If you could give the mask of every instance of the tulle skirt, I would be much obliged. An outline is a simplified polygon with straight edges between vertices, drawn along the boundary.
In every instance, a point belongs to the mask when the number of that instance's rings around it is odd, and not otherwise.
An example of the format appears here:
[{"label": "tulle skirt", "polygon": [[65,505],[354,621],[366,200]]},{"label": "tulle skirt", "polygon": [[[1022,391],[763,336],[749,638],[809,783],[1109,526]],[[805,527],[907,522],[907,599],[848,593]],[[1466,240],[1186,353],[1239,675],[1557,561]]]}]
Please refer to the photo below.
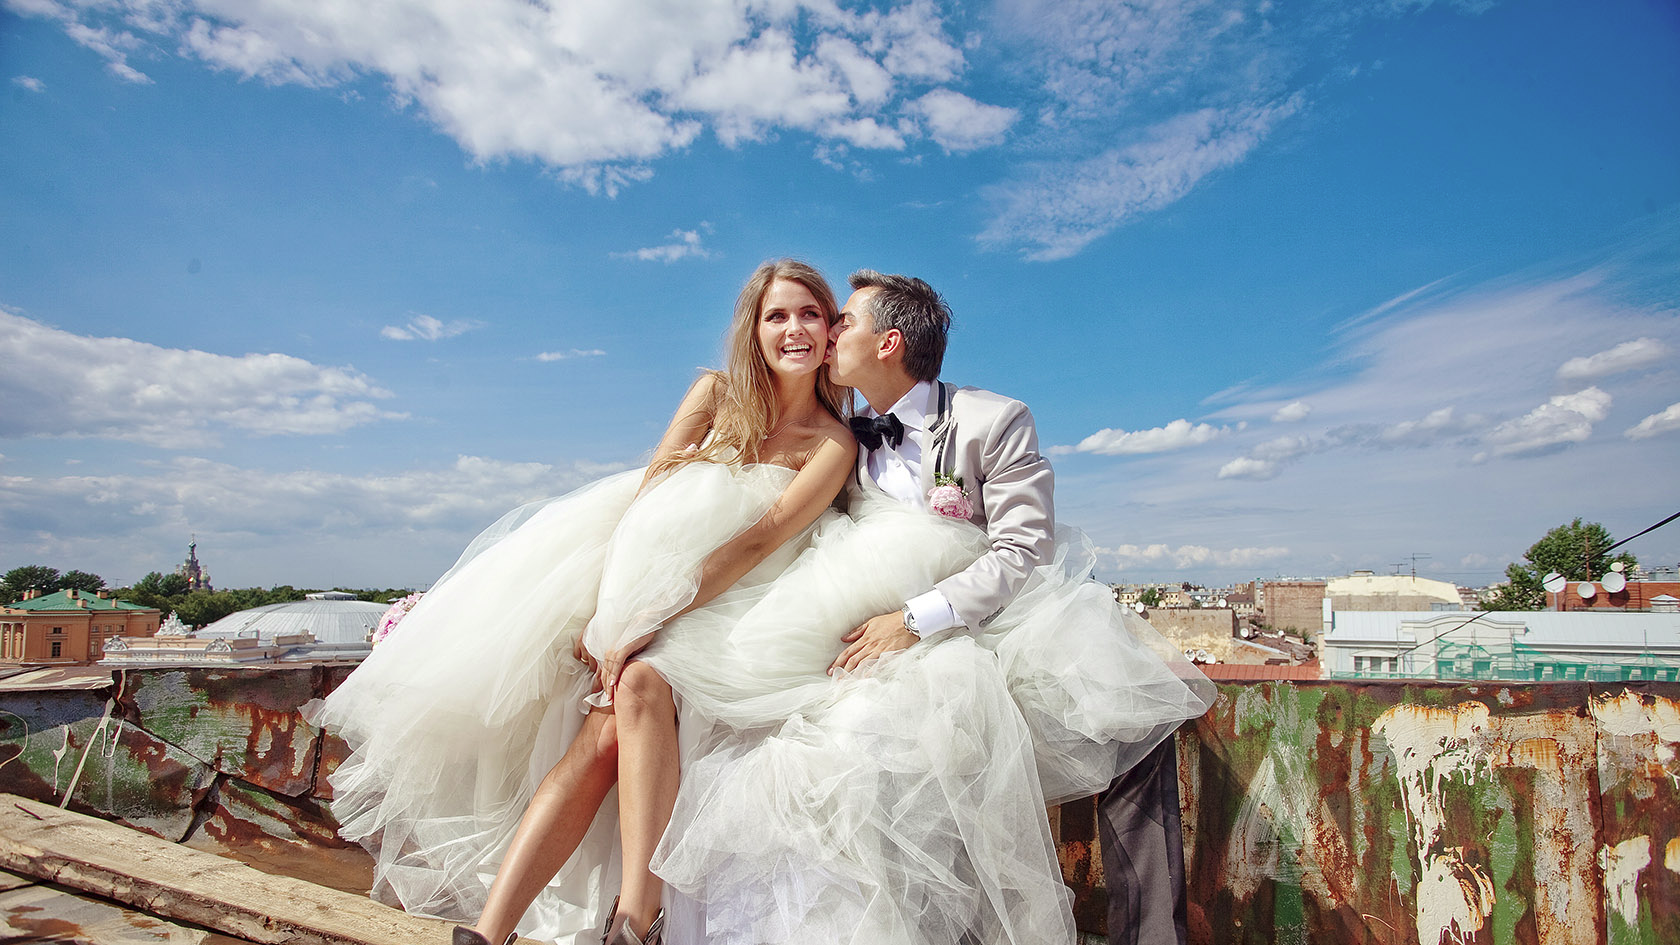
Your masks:
[{"label": "tulle skirt", "polygon": [[[376,895],[416,913],[474,920],[500,858],[535,787],[580,728],[592,679],[570,655],[579,633],[596,654],[657,627],[659,635],[640,656],[670,683],[678,700],[683,787],[653,867],[671,885],[669,942],[1041,943],[1074,941],[1071,912],[1048,830],[1045,804],[1094,793],[1211,703],[1212,686],[1142,620],[1115,604],[1107,588],[1086,580],[1094,560],[1088,543],[1072,529],[1058,534],[1058,554],[985,629],[944,634],[835,679],[826,672],[849,630],[962,569],[987,549],[985,534],[970,523],[902,507],[870,486],[854,490],[847,516],[829,511],[720,597],[671,621],[692,599],[701,561],[761,516],[794,475],[781,467],[690,464],[638,497],[641,470],[613,476],[558,500],[518,510],[487,532],[315,715],[354,749],[332,778],[342,830],[376,854]],[[610,795],[578,850],[519,925],[523,935],[582,943],[595,936],[619,880],[615,798]]]}]

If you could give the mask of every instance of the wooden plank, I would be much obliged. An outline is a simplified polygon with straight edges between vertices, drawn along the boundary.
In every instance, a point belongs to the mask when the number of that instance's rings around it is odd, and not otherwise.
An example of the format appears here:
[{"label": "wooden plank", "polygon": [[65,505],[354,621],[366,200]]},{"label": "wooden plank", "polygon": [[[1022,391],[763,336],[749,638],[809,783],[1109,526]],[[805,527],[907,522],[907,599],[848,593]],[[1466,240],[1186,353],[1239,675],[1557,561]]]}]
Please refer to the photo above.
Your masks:
[{"label": "wooden plank", "polygon": [[0,893],[0,941],[59,942],[81,945],[153,945],[158,942],[173,945],[247,945],[242,940],[197,927],[181,925],[91,897],[85,897],[58,886],[33,884],[25,888]]},{"label": "wooden plank", "polygon": [[120,902],[160,917],[193,923],[262,945],[407,945],[448,942],[451,922],[408,915],[365,898],[292,878],[267,874],[236,862],[155,838],[122,826],[11,795],[0,795],[0,868]]}]

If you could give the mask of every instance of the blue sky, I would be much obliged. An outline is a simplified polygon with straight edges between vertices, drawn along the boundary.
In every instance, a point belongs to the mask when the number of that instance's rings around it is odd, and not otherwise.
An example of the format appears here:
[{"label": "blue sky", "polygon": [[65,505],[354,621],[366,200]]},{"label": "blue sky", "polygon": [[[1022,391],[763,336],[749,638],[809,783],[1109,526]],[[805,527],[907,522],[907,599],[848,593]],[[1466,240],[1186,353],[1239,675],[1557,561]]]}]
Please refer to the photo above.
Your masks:
[{"label": "blue sky", "polygon": [[[334,4],[293,0],[0,0],[0,563],[87,568],[119,583],[176,564],[193,533],[218,585],[426,586],[500,510],[642,461],[697,367],[714,364],[735,291],[759,260],[789,254],[817,263],[838,284],[859,266],[921,274],[949,296],[958,318],[945,378],[1009,393],[1031,404],[1057,468],[1059,517],[1091,534],[1105,579],[1216,581],[1392,568],[1417,553],[1420,574],[1482,585],[1550,527],[1580,515],[1627,536],[1680,507],[1680,9],[1666,0],[1585,2],[1003,2],[967,5],[619,0],[547,6],[502,0],[419,0]],[[1648,564],[1680,562],[1680,525],[1630,546]]]}]

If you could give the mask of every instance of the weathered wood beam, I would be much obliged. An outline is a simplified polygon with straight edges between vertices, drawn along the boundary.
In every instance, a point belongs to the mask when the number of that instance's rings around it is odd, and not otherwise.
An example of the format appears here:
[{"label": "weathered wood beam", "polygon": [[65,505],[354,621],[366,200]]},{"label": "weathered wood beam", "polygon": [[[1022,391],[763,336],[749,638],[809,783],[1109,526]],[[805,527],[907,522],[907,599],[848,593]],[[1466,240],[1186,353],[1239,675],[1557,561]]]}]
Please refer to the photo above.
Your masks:
[{"label": "weathered wood beam", "polygon": [[450,922],[412,916],[362,897],[288,877],[266,874],[232,860],[164,841],[125,827],[9,794],[0,794],[0,868],[123,903],[160,917],[193,923],[263,945],[441,945],[449,940]]}]

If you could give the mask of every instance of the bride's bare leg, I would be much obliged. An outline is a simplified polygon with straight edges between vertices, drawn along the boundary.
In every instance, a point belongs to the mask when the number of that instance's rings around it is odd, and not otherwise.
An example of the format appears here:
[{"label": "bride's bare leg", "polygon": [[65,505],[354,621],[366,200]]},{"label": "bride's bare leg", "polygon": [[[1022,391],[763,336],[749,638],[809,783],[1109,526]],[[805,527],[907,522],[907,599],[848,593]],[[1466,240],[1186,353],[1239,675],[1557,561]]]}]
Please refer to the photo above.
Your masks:
[{"label": "bride's bare leg", "polygon": [[544,777],[522,819],[492,885],[484,911],[474,929],[496,945],[503,942],[541,890],[573,854],[618,775],[618,726],[612,709],[593,709],[561,760]]},{"label": "bride's bare leg", "polygon": [[670,820],[679,786],[679,763],[676,718],[671,688],[657,672],[638,660],[626,664],[614,695],[619,733],[618,775],[623,874],[619,912],[630,919],[632,930],[644,934],[660,908],[662,881],[649,870],[650,859]]}]

